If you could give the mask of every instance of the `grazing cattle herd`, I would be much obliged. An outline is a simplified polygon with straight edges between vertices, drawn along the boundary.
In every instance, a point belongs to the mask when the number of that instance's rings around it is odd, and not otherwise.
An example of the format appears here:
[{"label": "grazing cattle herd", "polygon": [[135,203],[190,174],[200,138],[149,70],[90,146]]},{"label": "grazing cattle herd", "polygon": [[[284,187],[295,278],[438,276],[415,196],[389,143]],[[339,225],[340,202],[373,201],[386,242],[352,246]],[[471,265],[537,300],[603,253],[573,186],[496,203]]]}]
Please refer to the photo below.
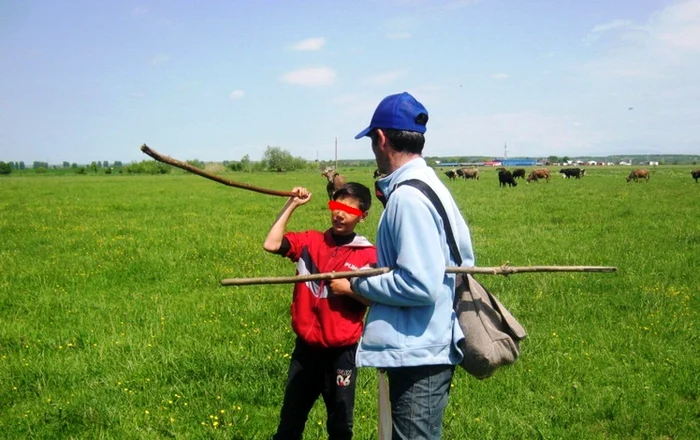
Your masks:
[{"label": "grazing cattle herd", "polygon": [[[512,172],[503,167],[495,168],[498,176],[499,187],[512,187],[517,186],[516,178],[525,178],[526,172],[525,168],[516,168]],[[454,168],[443,172],[449,180],[455,180],[458,178],[479,180],[479,170],[476,168]],[[530,172],[525,181],[528,183],[533,181],[539,183],[539,180],[544,179],[548,183],[551,177],[550,171],[546,168],[536,168]],[[565,179],[580,179],[587,175],[585,169],[576,167],[560,168],[559,173]],[[648,182],[651,174],[649,170],[645,169],[633,169],[626,178],[626,182],[644,180]],[[695,169],[690,172],[692,177],[697,184],[700,179],[700,169]],[[375,170],[375,178],[377,177]]]},{"label": "grazing cattle herd", "polygon": [[444,173],[448,178],[450,180],[454,180],[458,177],[465,179],[470,179],[479,180],[479,173],[478,169],[474,168],[463,168],[459,169],[455,169],[449,170]]}]

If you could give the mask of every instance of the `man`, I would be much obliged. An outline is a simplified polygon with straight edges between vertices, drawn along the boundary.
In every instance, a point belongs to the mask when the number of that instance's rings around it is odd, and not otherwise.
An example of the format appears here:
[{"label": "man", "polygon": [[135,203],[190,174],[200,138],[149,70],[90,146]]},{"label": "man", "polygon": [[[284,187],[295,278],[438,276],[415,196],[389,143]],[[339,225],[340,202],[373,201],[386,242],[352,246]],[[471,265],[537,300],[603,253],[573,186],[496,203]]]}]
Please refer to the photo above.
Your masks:
[{"label": "man", "polygon": [[355,138],[370,137],[378,168],[386,176],[376,181],[377,195],[386,204],[377,231],[378,266],[393,268],[390,272],[379,276],[331,281],[331,289],[338,294],[359,295],[372,302],[357,353],[357,365],[381,368],[387,371],[393,423],[392,439],[441,439],[442,422],[455,365],[463,359],[458,343],[463,337],[453,309],[455,275],[445,274],[445,266],[456,264],[451,257],[441,218],[431,202],[416,188],[396,185],[408,179],[418,179],[428,184],[437,194],[445,208],[465,266],[474,266],[474,258],[469,230],[450,193],[422,157],[428,114],[427,108],[406,92],[386,97],[375,110],[370,125]]}]

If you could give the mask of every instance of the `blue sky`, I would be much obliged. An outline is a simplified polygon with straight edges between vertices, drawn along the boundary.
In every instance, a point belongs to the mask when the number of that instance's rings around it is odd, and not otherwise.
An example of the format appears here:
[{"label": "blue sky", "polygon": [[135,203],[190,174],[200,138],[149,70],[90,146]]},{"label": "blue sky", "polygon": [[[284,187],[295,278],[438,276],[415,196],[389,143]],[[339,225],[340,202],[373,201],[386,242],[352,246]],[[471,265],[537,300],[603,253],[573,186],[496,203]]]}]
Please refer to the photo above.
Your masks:
[{"label": "blue sky", "polygon": [[34,162],[138,161],[149,158],[138,150],[142,143],[174,158],[210,161],[260,159],[267,146],[277,146],[306,159],[333,160],[336,137],[340,159],[372,158],[369,141],[352,138],[367,125],[378,102],[386,95],[408,90],[430,110],[425,156],[475,155],[501,157],[507,142],[509,157],[519,156],[700,153],[700,0],[500,0],[208,1],[4,0],[0,4],[0,160]]}]

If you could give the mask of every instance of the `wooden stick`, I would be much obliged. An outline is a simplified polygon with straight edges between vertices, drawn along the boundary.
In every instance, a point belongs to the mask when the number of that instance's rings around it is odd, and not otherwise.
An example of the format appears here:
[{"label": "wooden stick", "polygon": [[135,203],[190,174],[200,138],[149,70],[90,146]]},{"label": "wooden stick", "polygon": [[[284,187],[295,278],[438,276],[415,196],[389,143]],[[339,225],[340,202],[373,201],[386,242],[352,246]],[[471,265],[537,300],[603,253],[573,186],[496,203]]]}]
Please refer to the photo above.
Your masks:
[{"label": "wooden stick", "polygon": [[228,186],[244,189],[264,194],[291,197],[298,195],[294,192],[288,191],[281,191],[263,188],[248,184],[228,180],[205,171],[189,164],[161,154],[152,149],[143,143],[140,150],[157,161],[176,167]]},{"label": "wooden stick", "polygon": [[[299,276],[265,277],[253,278],[237,278],[221,279],[221,286],[234,286],[264,284],[279,284],[336,279],[341,278],[364,277],[374,276],[390,272],[391,268],[378,268],[355,271],[322,273]],[[615,272],[618,268],[603,266],[534,266],[514,267],[506,265],[498,267],[446,267],[446,273],[459,273],[508,276],[512,274],[521,273],[544,272]]]}]

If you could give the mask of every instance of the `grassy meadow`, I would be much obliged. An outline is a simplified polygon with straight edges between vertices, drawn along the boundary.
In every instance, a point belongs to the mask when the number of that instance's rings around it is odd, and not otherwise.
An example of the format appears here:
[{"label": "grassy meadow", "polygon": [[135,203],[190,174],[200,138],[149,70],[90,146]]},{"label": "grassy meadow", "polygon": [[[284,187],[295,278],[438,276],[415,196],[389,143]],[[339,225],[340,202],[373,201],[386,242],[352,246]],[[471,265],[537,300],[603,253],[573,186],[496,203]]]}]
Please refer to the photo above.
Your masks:
[{"label": "grassy meadow", "polygon": [[[167,175],[10,175],[0,180],[0,437],[42,439],[267,439],[275,432],[293,340],[289,317],[292,285],[220,287],[221,278],[294,275],[293,263],[263,251],[262,242],[285,199],[232,188],[176,170]],[[617,273],[521,274],[508,277],[480,276],[480,281],[492,290],[529,331],[518,363],[481,382],[457,370],[444,423],[444,439],[700,439],[700,186],[691,179],[688,166],[655,167],[649,182],[625,182],[630,167],[591,168],[582,180],[564,180],[555,173],[551,181],[499,188],[494,170],[482,170],[480,181],[446,181],[470,225],[478,265],[616,265]],[[312,173],[223,174],[226,178],[286,191],[299,184],[312,189],[314,199],[295,213],[289,229],[326,229],[329,223],[324,179]],[[376,371],[362,368],[359,377],[355,416],[355,439],[377,439]],[[325,410],[318,400],[307,424],[305,439],[325,439]],[[368,220],[357,231],[374,241],[381,206],[376,200]],[[371,169],[341,169],[349,178],[372,186]]]}]

